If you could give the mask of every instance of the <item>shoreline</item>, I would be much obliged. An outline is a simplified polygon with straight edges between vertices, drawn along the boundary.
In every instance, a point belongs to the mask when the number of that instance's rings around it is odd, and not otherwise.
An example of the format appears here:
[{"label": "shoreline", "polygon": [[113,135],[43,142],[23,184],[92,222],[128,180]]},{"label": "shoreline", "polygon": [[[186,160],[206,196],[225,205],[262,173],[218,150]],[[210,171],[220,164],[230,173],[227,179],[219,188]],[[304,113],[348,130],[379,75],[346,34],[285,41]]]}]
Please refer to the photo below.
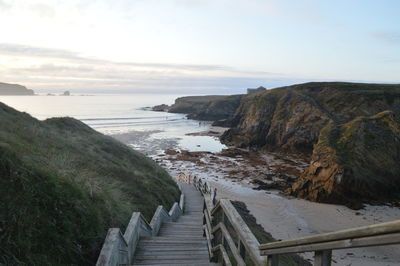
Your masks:
[{"label": "shoreline", "polygon": [[[164,149],[160,147],[152,150],[165,150],[161,153],[154,153],[149,155],[173,176],[177,175],[182,172],[189,172],[206,180],[213,186],[217,188],[217,198],[228,198],[232,200],[244,202],[250,212],[261,226],[276,239],[289,239],[352,228],[400,219],[400,208],[395,207],[366,205],[363,209],[353,210],[341,205],[317,203],[292,197],[282,194],[282,189],[268,189],[268,184],[295,179],[308,164],[304,159],[286,154],[267,152],[256,152],[240,149],[230,148],[221,152],[186,151],[180,148],[178,142],[165,139],[161,142],[167,142],[170,148]],[[333,253],[334,265],[383,265],[396,265],[400,258],[399,245],[339,250]],[[215,136],[210,126],[208,130],[186,134],[192,136]],[[310,253],[299,254],[310,261],[314,255]],[[129,138],[130,133],[124,133],[125,137]],[[283,177],[276,175],[283,172]],[[217,134],[222,134],[222,128]],[[130,137],[134,137],[135,133]]]}]

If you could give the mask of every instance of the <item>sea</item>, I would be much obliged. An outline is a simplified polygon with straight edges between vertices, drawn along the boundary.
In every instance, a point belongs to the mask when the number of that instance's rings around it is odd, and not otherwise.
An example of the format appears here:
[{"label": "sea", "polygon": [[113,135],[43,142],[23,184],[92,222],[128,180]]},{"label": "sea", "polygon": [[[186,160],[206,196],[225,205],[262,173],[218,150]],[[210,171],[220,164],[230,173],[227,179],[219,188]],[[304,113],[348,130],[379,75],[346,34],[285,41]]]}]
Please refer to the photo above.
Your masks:
[{"label": "sea", "polygon": [[94,129],[104,134],[114,136],[133,148],[150,155],[159,153],[166,149],[175,148],[193,151],[201,151],[218,152],[226,147],[215,137],[209,136],[194,136],[186,134],[208,131],[211,127],[210,123],[187,119],[185,114],[179,114],[151,111],[150,107],[161,104],[171,104],[182,95],[166,94],[143,94],[109,95],[99,94],[97,95],[53,96],[42,95],[30,96],[0,96],[0,101],[18,111],[25,112],[38,119],[43,120],[53,117],[72,117],[78,119]]}]

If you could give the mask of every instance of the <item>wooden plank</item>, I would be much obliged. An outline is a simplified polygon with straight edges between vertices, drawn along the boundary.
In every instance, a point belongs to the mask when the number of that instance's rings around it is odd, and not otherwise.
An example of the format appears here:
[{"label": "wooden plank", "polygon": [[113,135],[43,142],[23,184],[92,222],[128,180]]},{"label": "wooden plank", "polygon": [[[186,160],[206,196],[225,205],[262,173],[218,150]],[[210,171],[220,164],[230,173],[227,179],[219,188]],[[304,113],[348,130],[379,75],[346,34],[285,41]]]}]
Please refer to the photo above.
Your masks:
[{"label": "wooden plank", "polygon": [[106,238],[97,261],[96,266],[111,266],[118,265],[121,263],[128,263],[128,259],[127,244],[119,228],[109,228]]},{"label": "wooden plank", "polygon": [[268,256],[267,261],[267,265],[270,266],[279,266],[279,257],[276,255],[270,255],[272,256]]},{"label": "wooden plank", "polygon": [[[150,224],[144,219],[142,215],[138,212],[133,213],[124,235],[123,236],[119,228],[110,228],[108,232],[96,265],[99,266],[104,266],[127,265],[131,263],[140,237],[143,237],[157,234],[163,222],[169,222],[173,219],[176,219],[182,212],[182,208],[184,204],[184,195],[182,194],[180,198],[180,203],[174,203],[169,214],[162,206],[158,206],[156,211]],[[182,186],[178,184],[180,188],[182,192]],[[179,241],[185,241],[183,238]]]},{"label": "wooden plank", "polygon": [[207,210],[204,210],[204,214],[206,222],[204,226],[204,229],[206,236],[208,246],[209,254],[210,258],[213,257],[212,248],[212,243],[213,235],[211,233],[212,228],[211,225],[210,219],[209,219]]},{"label": "wooden plank", "polygon": [[315,252],[314,261],[314,266],[331,266],[332,256],[332,250],[321,250]]},{"label": "wooden plank", "polygon": [[[176,221],[178,217],[182,214],[182,211],[177,202],[175,202],[171,208],[171,209],[168,214],[170,218],[168,218],[172,221]],[[163,222],[166,220],[161,221]]]},{"label": "wooden plank", "polygon": [[124,238],[126,241],[129,248],[127,249],[128,253],[128,263],[132,262],[136,247],[140,237],[140,233],[141,227],[140,225],[141,221],[141,216],[140,212],[134,212],[126,229],[124,234]]},{"label": "wooden plank", "polygon": [[213,216],[215,213],[216,212],[221,208],[221,201],[225,199],[220,199],[214,207],[211,212],[211,216]]},{"label": "wooden plank", "polygon": [[228,231],[223,223],[219,223],[218,225],[214,227],[212,232],[214,233],[219,230],[221,230],[223,234],[223,236],[227,242],[232,253],[236,261],[237,265],[245,266],[245,263],[238,250],[235,244]]},{"label": "wooden plank", "polygon": [[164,208],[162,205],[159,205],[150,223],[151,229],[152,227],[152,232],[153,236],[157,235],[162,223],[166,221],[171,221],[171,218],[170,218],[168,213]]},{"label": "wooden plank", "polygon": [[376,235],[391,233],[400,232],[400,221],[395,221],[373,225],[350,229],[329,233],[322,234],[306,237],[290,240],[276,242],[264,244],[260,245],[260,250],[268,249],[301,245],[306,244],[310,244],[331,241],[347,239],[352,238],[357,238],[369,236]]},{"label": "wooden plank", "polygon": [[182,193],[180,197],[179,205],[181,210],[182,210],[182,213],[184,211],[184,207],[185,197],[183,193]]},{"label": "wooden plank", "polygon": [[212,236],[206,227],[205,226],[205,232],[207,241],[207,245],[210,259],[212,256],[213,258],[212,247]]},{"label": "wooden plank", "polygon": [[228,255],[224,247],[222,247],[224,246],[220,244],[216,246],[212,249],[213,252],[217,252],[217,251],[221,252],[223,263],[224,261],[223,265],[228,266],[232,266],[232,263],[231,263]]},{"label": "wooden plank", "polygon": [[253,262],[257,265],[265,265],[265,258],[261,257],[258,251],[260,245],[258,241],[250,229],[235,208],[229,200],[225,199],[220,199],[219,204],[223,210],[225,215],[229,220],[238,236],[245,247],[247,253]]},{"label": "wooden plank", "polygon": [[333,250],[340,249],[355,248],[371,246],[389,245],[396,244],[400,244],[400,233],[394,233],[392,234],[388,234],[368,237],[360,238],[349,239],[312,244],[307,244],[303,245],[286,247],[271,249],[266,250],[266,249],[261,250],[261,255],[269,255],[282,254],[293,253],[310,252],[322,250]]}]

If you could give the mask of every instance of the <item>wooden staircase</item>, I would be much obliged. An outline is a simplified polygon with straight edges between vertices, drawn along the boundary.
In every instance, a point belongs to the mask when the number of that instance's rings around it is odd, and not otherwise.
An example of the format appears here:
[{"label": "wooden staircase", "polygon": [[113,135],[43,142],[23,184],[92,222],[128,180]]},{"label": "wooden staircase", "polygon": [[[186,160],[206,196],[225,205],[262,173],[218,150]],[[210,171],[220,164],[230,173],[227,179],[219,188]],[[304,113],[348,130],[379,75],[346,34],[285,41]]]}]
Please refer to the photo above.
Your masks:
[{"label": "wooden staircase", "polygon": [[240,266],[251,265],[262,266],[267,265],[274,266],[283,265],[279,261],[279,255],[286,254],[308,252],[315,252],[314,266],[330,266],[332,261],[332,250],[351,248],[400,244],[400,220],[350,229],[289,240],[260,244],[246,223],[233,205],[229,199],[219,199],[216,203],[216,189],[212,190],[208,184],[200,179],[186,174],[177,177],[178,183],[182,193],[179,202],[175,202],[169,211],[159,205],[150,223],[147,222],[140,212],[134,212],[124,234],[117,227],[109,229],[97,262],[96,266],[156,265],[164,266],[169,265],[221,265],[209,262],[215,261],[227,266],[236,265]]},{"label": "wooden staircase", "polygon": [[163,223],[157,236],[147,237],[141,237],[137,246],[133,264],[136,265],[176,265],[218,265],[209,262],[210,260],[208,250],[207,241],[204,236],[203,223],[203,209],[204,199],[200,192],[192,185],[182,184],[182,191],[185,196],[185,205],[183,215],[179,217],[176,222],[169,222]]}]

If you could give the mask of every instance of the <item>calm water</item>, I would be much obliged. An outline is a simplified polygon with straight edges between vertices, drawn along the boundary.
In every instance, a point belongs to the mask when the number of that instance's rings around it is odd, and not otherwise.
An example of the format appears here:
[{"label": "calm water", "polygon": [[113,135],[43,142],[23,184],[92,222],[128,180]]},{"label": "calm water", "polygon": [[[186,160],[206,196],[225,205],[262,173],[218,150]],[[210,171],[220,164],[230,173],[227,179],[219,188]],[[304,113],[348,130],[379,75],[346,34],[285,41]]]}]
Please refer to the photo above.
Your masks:
[{"label": "calm water", "polygon": [[[184,114],[174,114],[162,112],[155,112],[141,109],[163,103],[168,104],[172,104],[179,95],[150,95],[138,94],[136,95],[110,95],[76,96],[0,96],[0,101],[20,111],[26,112],[35,117],[42,120],[47,118],[54,117],[69,116],[80,120],[95,129],[105,134],[112,135],[119,134],[132,135],[129,141],[124,141],[137,149],[144,151],[153,143],[169,143],[178,145],[181,148],[193,151],[207,151],[216,152],[225,147],[216,138],[205,136],[187,136],[184,134],[207,130],[210,126],[205,123],[200,123],[197,121],[186,119]],[[169,146],[161,145],[157,152],[165,148],[170,148]],[[140,141],[134,139],[134,136],[141,136]]]}]

